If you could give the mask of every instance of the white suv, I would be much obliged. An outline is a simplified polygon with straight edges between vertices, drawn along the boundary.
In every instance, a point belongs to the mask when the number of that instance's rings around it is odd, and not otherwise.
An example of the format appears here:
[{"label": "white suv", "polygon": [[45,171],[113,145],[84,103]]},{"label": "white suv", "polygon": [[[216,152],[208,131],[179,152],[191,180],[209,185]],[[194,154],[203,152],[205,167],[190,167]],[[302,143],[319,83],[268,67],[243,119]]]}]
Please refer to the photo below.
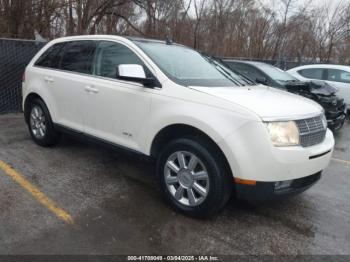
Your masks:
[{"label": "white suv", "polygon": [[26,121],[33,140],[41,146],[52,146],[57,142],[61,132],[73,134],[111,146],[130,150],[157,160],[157,173],[164,195],[172,206],[186,214],[199,217],[210,216],[224,207],[232,192],[239,198],[255,202],[262,202],[301,192],[317,182],[330,160],[334,144],[333,134],[328,129],[322,108],[311,100],[272,88],[256,84],[236,74],[215,60],[184,46],[161,41],[100,35],[62,38],[52,41],[37,54],[26,69],[23,86],[23,107]]}]

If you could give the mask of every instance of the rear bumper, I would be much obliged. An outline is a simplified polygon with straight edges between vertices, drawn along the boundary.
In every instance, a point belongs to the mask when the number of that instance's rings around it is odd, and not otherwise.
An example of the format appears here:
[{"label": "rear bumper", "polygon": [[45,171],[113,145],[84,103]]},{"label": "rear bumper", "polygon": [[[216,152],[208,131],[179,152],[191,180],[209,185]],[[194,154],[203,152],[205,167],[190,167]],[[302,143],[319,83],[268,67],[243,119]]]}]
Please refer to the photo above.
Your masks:
[{"label": "rear bumper", "polygon": [[277,185],[278,182],[258,182],[254,185],[235,184],[235,190],[237,198],[248,202],[254,204],[261,204],[275,201],[290,197],[303,192],[311,187],[320,180],[322,171],[315,174],[310,176],[309,176],[288,181],[283,181],[289,184],[286,186]]}]

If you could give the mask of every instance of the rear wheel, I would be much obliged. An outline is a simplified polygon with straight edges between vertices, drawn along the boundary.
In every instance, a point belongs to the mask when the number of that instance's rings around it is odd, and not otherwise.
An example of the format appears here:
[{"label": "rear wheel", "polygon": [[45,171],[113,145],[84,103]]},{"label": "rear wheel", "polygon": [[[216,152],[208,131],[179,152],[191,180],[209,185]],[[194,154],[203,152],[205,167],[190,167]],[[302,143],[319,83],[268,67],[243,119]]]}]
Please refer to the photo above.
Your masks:
[{"label": "rear wheel", "polygon": [[42,100],[38,99],[34,99],[31,103],[29,108],[29,112],[28,123],[29,131],[34,142],[43,147],[47,147],[55,145],[58,141],[59,137],[59,133],[55,131],[51,117],[49,112],[45,104]]},{"label": "rear wheel", "polygon": [[226,205],[231,193],[231,179],[222,160],[217,153],[215,149],[209,146],[203,141],[199,141],[189,138],[183,138],[171,142],[163,149],[158,160],[157,171],[163,193],[170,204],[177,210],[187,215],[198,217],[208,217],[220,211]]}]

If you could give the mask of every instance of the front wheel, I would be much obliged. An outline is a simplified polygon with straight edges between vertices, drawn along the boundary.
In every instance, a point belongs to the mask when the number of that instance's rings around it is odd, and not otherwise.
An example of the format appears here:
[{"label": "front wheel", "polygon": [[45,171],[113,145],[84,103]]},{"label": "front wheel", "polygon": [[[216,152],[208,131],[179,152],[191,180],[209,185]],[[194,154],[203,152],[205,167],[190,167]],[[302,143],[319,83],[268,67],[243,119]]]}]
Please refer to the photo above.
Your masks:
[{"label": "front wheel", "polygon": [[227,202],[231,193],[231,184],[232,180],[229,175],[222,160],[216,150],[203,141],[198,141],[188,138],[183,138],[171,142],[163,149],[158,160],[157,167],[157,171],[163,193],[170,204],[177,210],[187,215],[198,217],[209,217],[221,210]]}]

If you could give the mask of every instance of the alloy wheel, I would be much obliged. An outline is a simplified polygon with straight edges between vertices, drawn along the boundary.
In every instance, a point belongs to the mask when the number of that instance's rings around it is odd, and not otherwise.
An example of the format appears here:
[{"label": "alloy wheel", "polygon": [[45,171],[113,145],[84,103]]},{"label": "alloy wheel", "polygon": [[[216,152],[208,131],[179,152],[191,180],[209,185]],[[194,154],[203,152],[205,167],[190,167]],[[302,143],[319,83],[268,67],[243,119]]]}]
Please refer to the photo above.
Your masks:
[{"label": "alloy wheel", "polygon": [[33,134],[37,139],[41,139],[45,137],[47,131],[46,122],[45,116],[43,111],[42,108],[36,105],[32,108],[30,115],[30,124],[31,130]]},{"label": "alloy wheel", "polygon": [[164,177],[167,188],[176,201],[186,206],[198,206],[205,200],[208,195],[209,189],[209,178],[207,170],[202,161],[194,153],[183,151],[179,151],[174,153],[167,159],[164,170]]}]

